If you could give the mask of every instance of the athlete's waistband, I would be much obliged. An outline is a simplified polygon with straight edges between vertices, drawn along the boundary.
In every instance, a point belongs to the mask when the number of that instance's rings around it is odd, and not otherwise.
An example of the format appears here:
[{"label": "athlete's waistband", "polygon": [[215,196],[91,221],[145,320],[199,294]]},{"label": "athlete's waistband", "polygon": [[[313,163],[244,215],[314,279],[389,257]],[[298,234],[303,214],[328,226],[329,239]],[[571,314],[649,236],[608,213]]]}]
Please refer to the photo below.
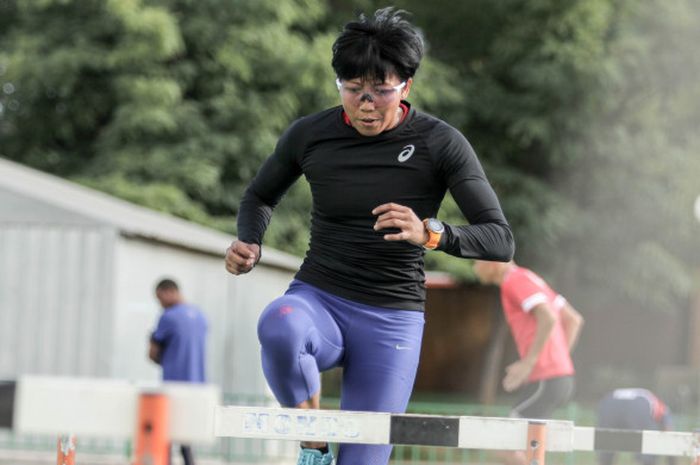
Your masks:
[{"label": "athlete's waistband", "polygon": [[290,284],[287,292],[291,291],[296,288],[309,288],[316,292],[323,294],[331,298],[343,300],[356,306],[360,306],[367,310],[416,311],[423,312],[424,308],[421,302],[419,307],[417,302],[395,301],[395,300],[379,302],[371,296],[363,296],[359,293],[347,292],[348,290],[343,288],[330,286],[324,282],[317,283],[312,279],[307,279],[307,276],[300,277],[298,273]]}]

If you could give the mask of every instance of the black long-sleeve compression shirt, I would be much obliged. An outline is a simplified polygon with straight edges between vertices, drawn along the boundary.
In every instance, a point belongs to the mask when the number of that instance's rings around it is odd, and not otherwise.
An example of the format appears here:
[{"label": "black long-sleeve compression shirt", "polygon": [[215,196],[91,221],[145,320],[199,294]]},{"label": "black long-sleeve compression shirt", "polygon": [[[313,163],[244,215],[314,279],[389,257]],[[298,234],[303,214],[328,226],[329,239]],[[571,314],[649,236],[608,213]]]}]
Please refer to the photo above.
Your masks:
[{"label": "black long-sleeve compression shirt", "polygon": [[448,188],[469,224],[456,226],[448,224],[437,249],[458,257],[505,261],[512,259],[514,245],[511,231],[495,195],[471,146],[460,132],[435,117],[416,111],[406,102],[410,112],[397,127],[373,137],[363,136],[344,122],[342,107],[336,107],[299,119],[284,132],[271,156],[263,165],[247,189],[241,202],[238,217],[238,237],[243,242],[260,244],[274,208],[288,188],[303,174],[309,182],[313,200],[310,246],[296,278],[341,297],[371,305],[396,309],[423,310],[425,297],[424,248],[402,241],[387,241],[382,238],[390,230],[374,231],[375,218],[370,212],[381,204],[392,202],[412,208],[419,218],[435,217]]}]

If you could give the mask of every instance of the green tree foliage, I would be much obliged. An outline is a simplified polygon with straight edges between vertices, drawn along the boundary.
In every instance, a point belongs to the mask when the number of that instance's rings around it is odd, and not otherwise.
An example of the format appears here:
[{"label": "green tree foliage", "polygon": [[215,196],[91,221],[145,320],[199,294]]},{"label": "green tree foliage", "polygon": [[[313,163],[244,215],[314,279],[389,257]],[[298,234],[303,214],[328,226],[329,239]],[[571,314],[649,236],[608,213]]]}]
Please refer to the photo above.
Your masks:
[{"label": "green tree foliage", "polygon": [[[414,13],[415,22],[423,28],[428,41],[430,56],[450,65],[453,87],[459,89],[460,98],[446,100],[428,109],[462,130],[476,150],[498,194],[515,234],[519,258],[529,263],[541,259],[576,220],[576,204],[558,189],[554,182],[562,171],[576,162],[578,153],[571,150],[571,142],[579,137],[580,129],[587,116],[585,108],[594,105],[595,93],[603,68],[608,34],[615,21],[615,11],[608,0],[561,2],[546,0],[505,0],[494,2],[486,0],[436,1],[401,0],[395,5]],[[430,266],[448,270],[466,278],[471,273],[463,261],[442,255],[430,254],[427,259]],[[460,223],[462,215],[449,196],[441,212],[441,218]],[[355,6],[368,12],[380,5],[382,1],[358,0]],[[414,88],[436,89],[430,81],[418,79]]]},{"label": "green tree foliage", "polygon": [[[677,308],[689,289],[690,271],[700,260],[691,206],[698,193],[699,145],[697,133],[700,62],[690,46],[699,40],[700,16],[695,0],[660,1],[557,0],[398,0],[393,4],[410,11],[428,39],[428,56],[415,79],[411,100],[417,107],[441,117],[462,130],[474,146],[500,198],[516,236],[518,260],[542,269],[572,293],[607,302],[625,298],[646,309]],[[71,178],[131,200],[193,220],[232,231],[240,194],[292,119],[338,103],[330,62],[330,46],[339,29],[360,10],[369,13],[385,3],[372,0],[10,0],[0,3],[0,155]],[[307,244],[309,189],[302,180],[290,191],[273,218],[265,243],[300,254]],[[428,253],[429,266],[468,276],[465,261]],[[456,205],[448,197],[440,216],[447,221],[462,222]]]},{"label": "green tree foliage", "polygon": [[[17,87],[4,101],[7,110],[0,121],[3,140],[2,154],[39,168],[65,176],[147,206],[231,230],[241,192],[290,120],[337,102],[330,66],[330,44],[341,25],[355,15],[346,9],[329,15],[321,1],[292,2],[208,0],[204,1],[45,1],[37,2],[5,2],[1,60],[5,81]],[[268,244],[301,254],[307,242],[309,191],[303,181],[296,185],[278,209],[265,239]],[[428,59],[423,64],[412,100],[422,108],[460,115],[463,105],[462,93],[451,83],[459,81],[452,68]]]},{"label": "green tree foliage", "polygon": [[[518,260],[538,268],[571,293],[602,308],[621,301],[648,310],[685,308],[693,269],[700,261],[696,226],[692,217],[692,199],[700,193],[697,124],[700,62],[691,45],[699,42],[700,8],[691,0],[641,2],[600,0],[500,0],[431,1],[401,0],[395,4],[414,13],[416,22],[423,27],[430,44],[430,53],[458,73],[464,104],[458,113],[448,106],[434,111],[459,127],[475,147],[500,198],[516,237]],[[465,264],[439,255],[430,255],[431,264],[464,274]],[[458,220],[459,212],[449,200],[440,215],[449,220]],[[371,0],[358,0],[355,4],[368,11],[381,3]]]},{"label": "green tree foliage", "polygon": [[[423,26],[431,46],[431,53],[457,70],[460,78],[459,84],[466,101],[459,114],[446,109],[447,118],[461,129],[474,146],[499,196],[515,233],[519,256],[527,260],[537,257],[550,247],[574,219],[575,211],[569,199],[558,192],[552,182],[561,170],[575,162],[577,154],[571,149],[571,141],[577,136],[602,68],[607,34],[614,20],[614,12],[607,0],[560,2],[545,0],[507,0],[496,2],[481,0],[423,2],[407,0],[397,4],[414,12],[416,21]],[[444,213],[451,218],[458,212],[449,203]]]},{"label": "green tree foliage", "polygon": [[[201,222],[234,228],[233,218],[243,189],[290,120],[335,102],[333,76],[329,66],[331,36],[314,27],[323,18],[324,6],[320,0],[280,1],[241,0],[163,1],[48,0],[33,2],[5,2],[4,28],[0,36],[2,81],[15,87],[11,95],[4,95],[1,125],[2,155],[80,181],[140,203]],[[294,206],[309,204],[302,183],[292,194],[271,232],[273,244],[297,251],[302,222]]]},{"label": "green tree foliage", "polygon": [[[33,2],[3,2],[2,29],[0,33],[0,79],[14,89],[4,95],[0,130],[2,155],[81,182],[144,205],[232,231],[240,195],[284,129],[293,119],[339,103],[330,62],[332,42],[341,25],[330,20],[323,0],[109,0],[44,0]],[[296,184],[279,207],[266,237],[266,243],[301,255],[308,240],[308,214],[311,202],[308,187],[303,180]],[[427,105],[460,97],[447,83],[449,71],[446,67],[427,61],[425,74],[443,91],[427,90],[417,99]]]},{"label": "green tree foliage", "polygon": [[[697,132],[700,110],[698,106],[700,59],[693,46],[700,38],[700,4],[688,1],[623,2],[615,28],[608,41],[597,106],[588,112],[589,119],[583,127],[576,147],[579,154],[575,169],[561,174],[560,191],[574,202],[579,213],[576,228],[561,236],[558,243],[564,253],[584,256],[586,265],[570,271],[570,279],[596,298],[602,309],[614,301],[630,303],[640,309],[673,312],[686,308],[694,271],[700,263],[699,227],[692,215],[693,200],[700,192],[700,138]],[[561,273],[567,266],[558,263],[551,268]]]}]

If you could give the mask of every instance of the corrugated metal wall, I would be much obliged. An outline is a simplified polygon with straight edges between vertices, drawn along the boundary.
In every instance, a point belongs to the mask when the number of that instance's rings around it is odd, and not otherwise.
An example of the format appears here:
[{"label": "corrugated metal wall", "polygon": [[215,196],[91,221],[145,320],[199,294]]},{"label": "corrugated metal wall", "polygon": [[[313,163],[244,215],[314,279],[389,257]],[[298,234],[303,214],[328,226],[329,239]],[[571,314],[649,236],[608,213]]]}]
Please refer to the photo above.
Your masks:
[{"label": "corrugated metal wall", "polygon": [[113,253],[116,233],[110,228],[94,226],[61,226],[42,224],[0,223],[0,377],[13,377],[25,373],[105,376],[109,370],[109,344],[111,333],[108,322],[112,309]]}]

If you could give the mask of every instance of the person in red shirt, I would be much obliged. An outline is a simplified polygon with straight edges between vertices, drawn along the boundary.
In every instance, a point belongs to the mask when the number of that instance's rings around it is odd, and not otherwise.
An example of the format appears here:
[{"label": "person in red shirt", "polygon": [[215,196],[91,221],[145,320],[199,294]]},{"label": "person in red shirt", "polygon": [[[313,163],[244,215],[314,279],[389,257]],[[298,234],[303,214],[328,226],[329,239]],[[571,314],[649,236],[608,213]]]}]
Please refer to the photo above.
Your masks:
[{"label": "person in red shirt", "polygon": [[[539,276],[530,270],[519,266],[512,261],[507,263],[476,260],[473,268],[481,283],[500,286],[502,307],[516,344],[520,359],[507,366],[502,388],[509,392],[519,391],[518,401],[509,416],[523,418],[549,418],[555,409],[565,404],[573,395],[575,370],[570,355],[577,341],[584,319],[564,297],[557,293]],[[502,454],[504,461],[509,464],[525,464],[525,454],[520,452]]]}]

